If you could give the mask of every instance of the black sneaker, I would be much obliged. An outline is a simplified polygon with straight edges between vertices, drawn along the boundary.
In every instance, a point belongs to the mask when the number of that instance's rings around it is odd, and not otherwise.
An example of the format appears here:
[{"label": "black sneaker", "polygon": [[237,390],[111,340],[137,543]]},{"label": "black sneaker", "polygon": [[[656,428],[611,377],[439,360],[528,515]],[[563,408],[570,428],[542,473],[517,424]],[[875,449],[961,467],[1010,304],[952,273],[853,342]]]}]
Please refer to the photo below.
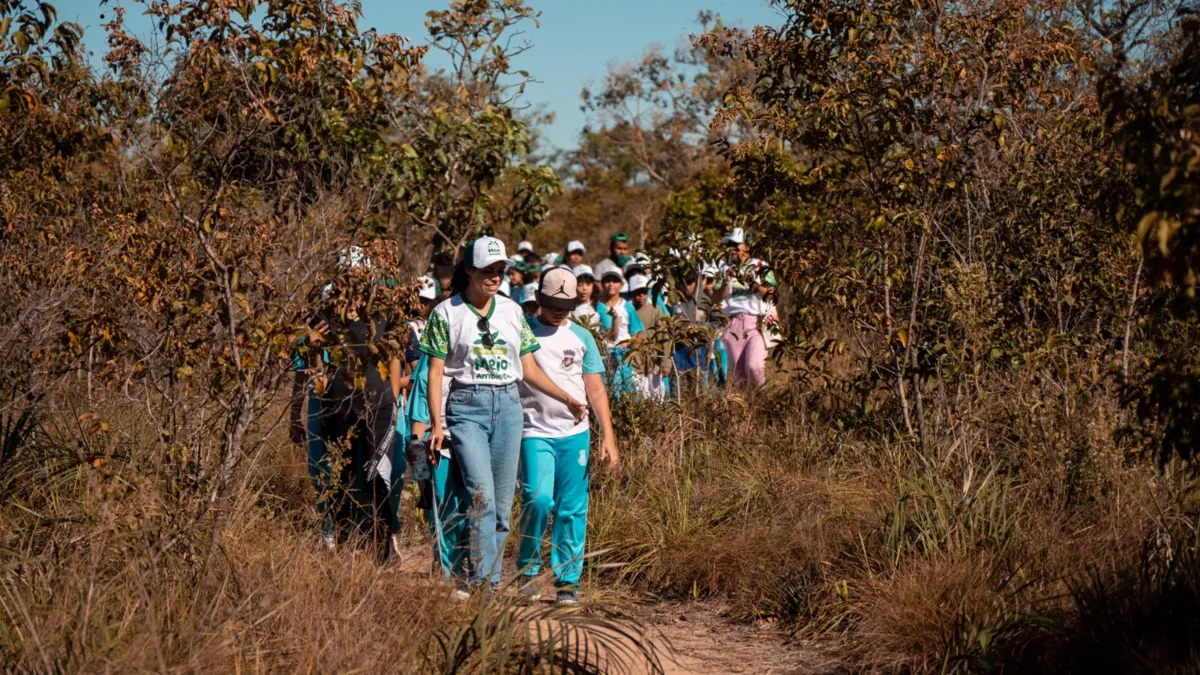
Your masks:
[{"label": "black sneaker", "polygon": [[538,575],[523,575],[517,591],[518,596],[523,600],[530,602],[536,602],[541,599],[541,595],[538,581],[539,581]]},{"label": "black sneaker", "polygon": [[556,599],[556,604],[563,605],[579,605],[579,599],[576,589],[564,589],[557,590]]}]

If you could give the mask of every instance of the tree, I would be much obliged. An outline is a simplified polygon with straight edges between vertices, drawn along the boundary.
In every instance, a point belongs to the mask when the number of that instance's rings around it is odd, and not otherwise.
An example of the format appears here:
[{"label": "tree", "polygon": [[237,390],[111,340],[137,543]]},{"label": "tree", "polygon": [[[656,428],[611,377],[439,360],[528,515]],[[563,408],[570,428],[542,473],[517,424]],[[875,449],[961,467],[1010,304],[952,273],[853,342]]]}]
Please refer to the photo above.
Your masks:
[{"label": "tree", "polygon": [[[759,28],[743,47],[756,66],[756,80],[729,93],[714,125],[742,124],[758,133],[728,149],[735,177],[724,189],[725,197],[746,205],[739,217],[763,234],[756,249],[774,264],[802,310],[794,314],[792,335],[803,341],[825,326],[842,326],[853,356],[864,366],[844,389],[863,413],[877,409],[876,383],[887,383],[904,430],[930,446],[930,415],[953,419],[955,407],[972,405],[962,392],[981,391],[987,370],[1019,364],[1043,374],[1042,383],[1069,376],[1060,366],[1065,339],[1083,353],[1119,330],[1123,322],[1122,291],[1135,275],[1119,225],[1104,222],[1091,196],[1106,191],[1120,193],[1119,166],[1099,126],[1099,110],[1087,87],[1088,49],[1057,6],[1016,1],[997,3],[954,2],[930,6],[905,0],[846,0],[830,4],[791,0],[776,3],[788,16],[782,29]],[[715,49],[730,49],[715,33],[704,40]],[[927,405],[931,384],[939,395],[936,408]]]},{"label": "tree", "polygon": [[[630,231],[637,246],[645,247],[663,215],[665,199],[672,190],[681,189],[702,174],[714,171],[725,164],[717,151],[737,130],[710,128],[710,123],[723,95],[734,86],[747,82],[752,77],[751,64],[735,49],[722,52],[702,47],[689,41],[669,55],[660,48],[649,49],[640,60],[611,68],[598,90],[585,89],[582,93],[583,109],[589,116],[589,125],[581,132],[579,147],[563,156],[561,172],[570,179],[571,188],[557,206],[555,218],[565,223],[556,229],[592,233],[587,243],[598,249],[607,244],[607,234],[616,229]],[[713,14],[705,12],[697,16],[701,33],[718,32],[734,41],[744,36],[742,31],[728,28]]]},{"label": "tree", "polygon": [[532,147],[531,133],[514,108],[530,77],[526,71],[512,71],[511,60],[529,48],[529,42],[516,43],[523,33],[518,27],[529,21],[537,22],[537,14],[521,0],[455,0],[447,10],[429,12],[427,21],[432,47],[447,55],[451,70],[423,78],[420,95],[397,100],[389,115],[395,153],[383,170],[397,186],[385,193],[388,199],[403,206],[410,221],[433,231],[434,250],[457,249],[472,237],[500,226],[524,230],[539,224],[547,215],[549,199],[561,189],[557,177],[549,167],[531,165],[527,160]]},{"label": "tree", "polygon": [[[158,441],[153,464],[175,475],[182,516],[158,534],[159,553],[186,539],[207,514],[214,514],[211,543],[219,541],[219,516],[229,504],[235,470],[261,448],[265,434],[255,430],[281,386],[320,289],[332,279],[340,290],[335,303],[342,311],[364,305],[395,319],[395,333],[375,336],[375,349],[398,354],[407,338],[402,322],[416,298],[408,281],[404,253],[379,236],[395,218],[394,210],[380,195],[397,187],[378,167],[389,162],[392,147],[384,132],[390,101],[412,95],[415,69],[424,50],[409,48],[400,37],[357,31],[357,8],[333,2],[202,3],[186,1],[150,4],[148,11],[165,40],[156,55],[123,30],[120,9],[108,25],[110,74],[100,77],[83,65],[73,41],[47,42],[45,75],[22,77],[18,105],[4,109],[4,128],[17,130],[4,152],[5,213],[6,311],[18,319],[5,339],[8,350],[18,355],[3,368],[14,402],[56,391],[55,405],[92,407],[116,404],[141,408]],[[337,270],[335,253],[352,243],[365,247],[374,264],[369,273]],[[78,371],[87,374],[87,397],[72,396],[68,378]],[[27,50],[10,41],[7,64]],[[38,25],[41,35],[76,35]],[[331,358],[346,351],[330,344]],[[20,376],[25,363],[33,375]]]},{"label": "tree", "polygon": [[[1164,283],[1165,290],[1156,310],[1159,321],[1172,327],[1174,334],[1153,357],[1142,377],[1132,384],[1128,395],[1137,405],[1139,428],[1157,442],[1160,460],[1176,457],[1194,459],[1200,448],[1200,415],[1194,402],[1200,390],[1200,368],[1195,349],[1199,320],[1194,296],[1200,267],[1200,23],[1191,7],[1179,7],[1175,24],[1157,47],[1150,71],[1127,70],[1128,50],[1118,50],[1099,80],[1098,92],[1106,113],[1106,121],[1123,156],[1133,192],[1119,207],[1132,213],[1141,250],[1153,279]],[[1124,33],[1127,25],[1112,26],[1109,32]]]}]

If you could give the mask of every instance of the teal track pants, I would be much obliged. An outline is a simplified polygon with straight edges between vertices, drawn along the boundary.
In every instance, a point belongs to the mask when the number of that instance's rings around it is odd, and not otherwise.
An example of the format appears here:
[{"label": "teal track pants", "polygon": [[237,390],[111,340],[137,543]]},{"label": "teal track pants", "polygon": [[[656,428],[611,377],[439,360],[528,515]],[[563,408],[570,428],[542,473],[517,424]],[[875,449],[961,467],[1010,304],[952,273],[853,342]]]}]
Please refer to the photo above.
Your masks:
[{"label": "teal track pants", "polygon": [[434,559],[445,578],[463,577],[466,573],[466,558],[469,551],[469,533],[467,508],[469,496],[463,486],[459,471],[452,458],[442,457],[433,472],[434,493],[433,508],[428,514],[434,545]]},{"label": "teal track pants", "polygon": [[584,558],[589,479],[589,431],[563,438],[524,438],[521,449],[520,480],[522,487],[522,517],[519,525],[518,568],[526,574],[537,574],[541,567],[541,552],[543,539],[552,513],[553,517],[550,563],[556,576],[555,587],[577,586],[581,574]]}]

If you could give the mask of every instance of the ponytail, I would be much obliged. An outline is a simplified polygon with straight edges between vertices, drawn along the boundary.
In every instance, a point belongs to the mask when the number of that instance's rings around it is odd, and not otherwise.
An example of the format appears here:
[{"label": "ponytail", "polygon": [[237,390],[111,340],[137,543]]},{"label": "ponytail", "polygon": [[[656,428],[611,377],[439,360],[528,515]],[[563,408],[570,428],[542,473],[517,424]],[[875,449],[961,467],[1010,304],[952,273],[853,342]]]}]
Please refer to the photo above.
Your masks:
[{"label": "ponytail", "polygon": [[465,294],[470,281],[467,272],[465,256],[459,260],[454,269],[450,285],[453,294]]}]

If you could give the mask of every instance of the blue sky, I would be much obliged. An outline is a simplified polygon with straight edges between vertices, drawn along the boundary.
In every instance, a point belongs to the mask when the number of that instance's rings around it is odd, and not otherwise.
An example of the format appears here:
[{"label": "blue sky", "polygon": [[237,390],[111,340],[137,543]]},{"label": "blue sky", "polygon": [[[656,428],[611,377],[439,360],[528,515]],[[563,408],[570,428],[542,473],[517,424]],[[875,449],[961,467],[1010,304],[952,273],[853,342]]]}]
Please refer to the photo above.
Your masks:
[{"label": "blue sky", "polygon": [[[557,116],[546,137],[558,148],[572,148],[586,120],[580,109],[580,91],[586,84],[600,85],[609,65],[639,58],[649,45],[656,44],[672,49],[696,28],[695,17],[700,10],[715,10],[729,25],[779,24],[779,15],[763,0],[530,0],[530,5],[542,12],[540,30],[530,26],[527,35],[534,47],[514,63],[515,68],[528,70],[539,81],[528,88],[525,96],[531,105],[543,104]],[[448,0],[362,0],[364,17],[361,25],[407,36],[418,44],[425,41],[425,11],[447,7]],[[101,10],[98,0],[51,0],[63,20],[79,22],[85,28],[85,43],[98,53],[105,47],[100,18]],[[137,33],[149,24],[140,16],[141,7],[126,0],[128,26]]]}]

